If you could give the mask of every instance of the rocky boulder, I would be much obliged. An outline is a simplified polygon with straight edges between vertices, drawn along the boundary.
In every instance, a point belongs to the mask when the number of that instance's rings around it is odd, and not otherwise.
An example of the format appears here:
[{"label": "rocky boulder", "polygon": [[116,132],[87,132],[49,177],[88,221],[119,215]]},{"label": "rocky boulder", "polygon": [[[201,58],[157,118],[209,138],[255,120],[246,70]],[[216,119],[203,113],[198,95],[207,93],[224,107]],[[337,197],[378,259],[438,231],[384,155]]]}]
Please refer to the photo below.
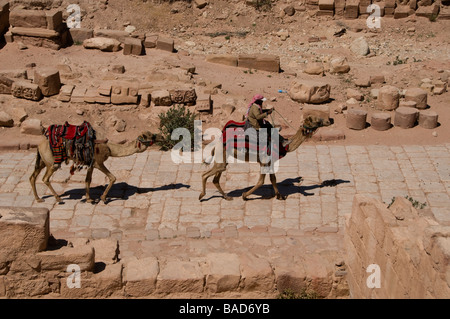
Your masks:
[{"label": "rocky boulder", "polygon": [[83,47],[87,49],[96,49],[101,51],[110,52],[114,52],[119,51],[121,47],[121,43],[117,40],[112,38],[97,37],[93,38],[87,39],[83,41]]},{"label": "rocky boulder", "polygon": [[321,82],[313,81],[293,80],[290,85],[288,92],[291,99],[297,102],[304,103],[319,104],[327,101],[330,97],[330,92],[331,88],[329,84]]}]

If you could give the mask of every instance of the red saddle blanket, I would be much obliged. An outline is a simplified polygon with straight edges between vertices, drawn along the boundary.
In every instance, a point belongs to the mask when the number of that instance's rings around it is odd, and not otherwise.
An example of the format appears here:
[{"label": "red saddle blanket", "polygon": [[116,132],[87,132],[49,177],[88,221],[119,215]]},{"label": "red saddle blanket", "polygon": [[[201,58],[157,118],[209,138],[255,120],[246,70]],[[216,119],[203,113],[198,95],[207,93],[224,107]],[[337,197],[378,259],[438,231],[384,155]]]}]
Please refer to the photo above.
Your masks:
[{"label": "red saddle blanket", "polygon": [[95,138],[95,131],[88,122],[84,121],[81,125],[78,126],[74,125],[70,125],[67,121],[64,125],[50,125],[44,133],[48,140],[54,156],[55,164],[58,164],[66,161],[69,156],[74,158],[74,162],[78,165],[91,165],[93,158],[93,145]]},{"label": "red saddle blanket", "polygon": [[288,146],[283,146],[280,138],[278,143],[272,143],[271,138],[271,133],[268,129],[267,139],[267,143],[260,145],[259,140],[259,133],[258,135],[258,139],[254,140],[249,139],[244,130],[245,122],[241,122],[229,121],[225,125],[222,131],[222,141],[226,150],[236,149],[246,151],[252,152],[256,152],[264,154],[275,157],[279,159],[287,155]]}]

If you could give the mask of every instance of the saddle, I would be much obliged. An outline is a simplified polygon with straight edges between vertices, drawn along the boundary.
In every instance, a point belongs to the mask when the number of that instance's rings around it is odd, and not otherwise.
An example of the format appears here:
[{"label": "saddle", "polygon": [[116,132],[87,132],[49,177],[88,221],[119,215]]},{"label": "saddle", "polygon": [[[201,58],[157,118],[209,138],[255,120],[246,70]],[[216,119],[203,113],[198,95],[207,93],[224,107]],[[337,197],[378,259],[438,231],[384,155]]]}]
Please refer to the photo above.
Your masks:
[{"label": "saddle", "polygon": [[45,132],[45,135],[49,141],[50,147],[54,157],[54,164],[59,165],[64,162],[67,164],[69,159],[72,158],[74,163],[71,168],[71,175],[76,169],[80,170],[84,166],[92,167],[94,158],[94,145],[96,142],[96,132],[89,123],[85,121],[80,126],[71,125],[66,121],[64,125],[50,125]]},{"label": "saddle", "polygon": [[288,146],[283,146],[281,136],[278,144],[272,143],[270,130],[267,135],[267,142],[262,145],[259,140],[260,137],[258,133],[255,139],[250,139],[247,133],[245,135],[246,122],[242,122],[229,121],[225,125],[222,131],[222,141],[224,146],[227,151],[233,149],[243,152],[259,153],[258,155],[275,156],[279,159],[287,155]]}]

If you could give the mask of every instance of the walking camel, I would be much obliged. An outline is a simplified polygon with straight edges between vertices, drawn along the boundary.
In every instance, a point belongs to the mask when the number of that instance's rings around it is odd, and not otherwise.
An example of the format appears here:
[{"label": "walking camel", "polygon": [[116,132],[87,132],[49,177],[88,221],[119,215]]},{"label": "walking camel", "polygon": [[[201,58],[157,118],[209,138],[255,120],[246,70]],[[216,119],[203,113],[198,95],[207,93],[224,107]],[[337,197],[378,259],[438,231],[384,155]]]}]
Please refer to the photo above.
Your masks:
[{"label": "walking camel", "polygon": [[[111,188],[116,180],[116,178],[107,168],[103,163],[110,157],[123,157],[130,156],[136,153],[142,153],[157,140],[157,135],[147,131],[137,137],[136,140],[123,144],[117,144],[106,141],[95,142],[94,146],[93,159],[92,164],[87,169],[85,182],[86,196],[86,201],[92,203],[93,201],[90,197],[89,192],[92,175],[94,168],[98,169],[108,177],[109,183],[100,198],[106,204],[106,197]],[[46,171],[43,177],[43,181],[47,186],[55,197],[57,202],[61,203],[62,201],[60,197],[53,188],[50,182],[50,178],[59,167],[58,165],[55,165],[55,158],[48,139],[44,139],[38,146],[35,166],[35,170],[29,178],[35,198],[37,202],[45,201],[37,195],[36,186],[36,179],[43,168],[46,167]],[[75,161],[70,153],[65,150],[69,160]]]},{"label": "walking camel", "polygon": [[[314,115],[310,115],[305,118],[302,126],[297,131],[295,135],[287,141],[286,152],[293,152],[307,139],[311,137],[319,127],[328,126],[332,123],[327,119],[323,119]],[[222,161],[214,161],[213,167],[206,171],[202,176],[202,191],[199,197],[199,201],[205,196],[207,179],[214,175],[213,183],[226,200],[232,200],[233,198],[225,194],[219,183],[222,173],[225,171],[228,164],[226,160],[228,155],[226,151],[222,152],[223,156]],[[264,184],[266,174],[262,172],[256,185],[248,191],[242,194],[242,199],[247,200],[249,195],[253,193]],[[280,193],[277,186],[275,173],[270,173],[270,179],[277,199],[282,200],[286,199],[286,197]],[[211,155],[220,154],[216,149],[218,147],[223,147],[222,138],[220,138],[211,152]],[[270,167],[271,163],[261,163],[259,155],[256,161],[262,166]],[[233,148],[233,157],[241,159],[242,155],[238,156],[238,152],[236,148]],[[248,148],[245,153],[245,161],[248,162],[250,158]]]}]

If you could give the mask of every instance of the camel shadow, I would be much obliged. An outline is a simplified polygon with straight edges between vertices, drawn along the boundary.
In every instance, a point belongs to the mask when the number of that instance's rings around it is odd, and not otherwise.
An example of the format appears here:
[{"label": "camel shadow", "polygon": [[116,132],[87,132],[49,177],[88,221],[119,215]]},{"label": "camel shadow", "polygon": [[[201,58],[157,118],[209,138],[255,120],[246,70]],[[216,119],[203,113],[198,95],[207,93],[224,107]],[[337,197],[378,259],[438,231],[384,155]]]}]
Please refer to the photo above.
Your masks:
[{"label": "camel shadow", "polygon": [[[320,184],[305,186],[299,185],[295,185],[302,181],[302,177],[297,177],[295,178],[289,178],[277,183],[279,191],[282,195],[287,196],[300,193],[304,196],[314,196],[314,193],[308,192],[308,191],[319,188],[328,187],[334,187],[340,184],[347,183],[351,182],[347,180],[337,179],[325,180]],[[270,199],[274,197],[274,192],[273,188],[271,184],[265,184],[255,191],[252,195],[257,195],[260,197],[252,198],[248,198],[248,200],[265,199]],[[233,197],[241,197],[243,193],[249,191],[253,186],[248,187],[232,191],[228,193],[228,196]]]},{"label": "camel shadow", "polygon": [[[171,190],[177,190],[183,188],[190,188],[190,185],[182,184],[183,183],[170,184],[158,187],[141,188],[129,184],[125,182],[114,183],[108,194],[107,199],[107,203],[117,200],[126,200],[130,197],[136,194],[144,194],[152,192]],[[60,196],[64,200],[80,200],[83,202],[87,201],[83,198],[85,195],[85,188],[76,188],[65,192],[65,193]],[[90,188],[90,195],[93,200],[93,204],[98,202],[106,187],[105,185],[101,185],[94,187]]]}]

